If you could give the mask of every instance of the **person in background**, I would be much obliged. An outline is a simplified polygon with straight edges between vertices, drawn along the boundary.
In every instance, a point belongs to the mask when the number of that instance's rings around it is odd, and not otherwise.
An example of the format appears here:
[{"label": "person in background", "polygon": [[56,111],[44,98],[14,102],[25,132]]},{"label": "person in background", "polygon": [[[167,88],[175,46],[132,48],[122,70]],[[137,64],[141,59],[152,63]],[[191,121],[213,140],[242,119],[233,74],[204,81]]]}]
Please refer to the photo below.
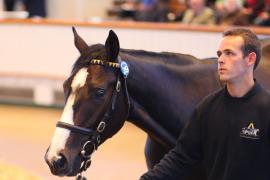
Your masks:
[{"label": "person in background", "polygon": [[245,0],[244,3],[244,11],[249,17],[249,22],[252,24],[256,24],[256,22],[255,22],[257,17],[262,13],[265,7],[264,1],[266,0]]},{"label": "person in background", "polygon": [[261,7],[262,7],[260,12],[257,13],[257,16],[254,17],[253,22],[254,25],[265,26],[270,26],[270,0],[264,0],[262,3]]},{"label": "person in background", "polygon": [[42,18],[46,17],[46,4],[45,0],[23,0],[25,7],[26,11],[30,12],[29,13],[29,17],[33,18],[34,17],[38,17]]},{"label": "person in background", "polygon": [[220,25],[243,25],[241,26],[249,25],[249,19],[247,14],[243,12],[243,9],[242,0],[225,0],[223,1],[217,1],[216,6],[216,15],[217,21],[216,23]]},{"label": "person in background", "polygon": [[223,88],[206,97],[197,107],[194,111],[189,122],[187,124],[179,137],[176,145],[154,168],[143,175],[139,180],[184,180],[190,169],[201,161],[206,167],[207,180],[270,180],[270,113],[269,109],[270,105],[270,92],[261,87],[259,82],[254,79],[254,71],[260,62],[261,54],[261,49],[259,40],[253,32],[247,29],[238,28],[224,32],[222,40],[217,51],[218,61],[218,72],[220,81],[226,85]]},{"label": "person in background", "polygon": [[143,0],[139,2],[139,7],[135,15],[134,20],[139,21],[159,22],[167,22],[169,21],[168,17],[169,11],[170,13],[169,4],[170,0]]},{"label": "person in background", "polygon": [[215,24],[215,14],[213,10],[205,5],[205,0],[188,0],[188,9],[184,12],[183,17],[181,22],[187,24],[203,24],[201,25]]},{"label": "person in background", "polygon": [[46,4],[45,0],[8,0],[4,0],[5,9],[8,11],[14,11],[15,9],[15,5],[20,1],[21,1],[22,5],[23,5],[22,9],[28,12],[30,18],[36,17],[40,17],[42,18],[46,17]]},{"label": "person in background", "polygon": [[17,0],[4,0],[4,6],[6,11],[13,11],[15,6],[15,4]]}]

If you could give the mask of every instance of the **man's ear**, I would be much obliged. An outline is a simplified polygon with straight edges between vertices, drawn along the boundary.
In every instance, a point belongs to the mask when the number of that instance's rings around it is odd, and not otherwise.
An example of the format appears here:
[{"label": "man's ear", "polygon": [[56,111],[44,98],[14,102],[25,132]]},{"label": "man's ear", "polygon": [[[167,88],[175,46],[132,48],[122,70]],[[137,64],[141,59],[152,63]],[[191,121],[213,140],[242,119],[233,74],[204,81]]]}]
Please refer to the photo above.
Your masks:
[{"label": "man's ear", "polygon": [[255,52],[252,52],[248,54],[247,59],[248,66],[254,66],[256,61],[256,57],[257,57]]}]

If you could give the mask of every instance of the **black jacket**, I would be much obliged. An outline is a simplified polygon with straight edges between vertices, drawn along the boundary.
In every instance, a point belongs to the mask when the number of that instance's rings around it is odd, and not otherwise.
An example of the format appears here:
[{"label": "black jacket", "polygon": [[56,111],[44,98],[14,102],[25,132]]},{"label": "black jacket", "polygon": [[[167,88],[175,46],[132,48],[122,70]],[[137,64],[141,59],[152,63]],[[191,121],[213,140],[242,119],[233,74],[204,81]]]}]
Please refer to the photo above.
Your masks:
[{"label": "black jacket", "polygon": [[270,180],[270,143],[269,138],[270,132],[269,128],[270,122],[270,94],[257,83],[254,86],[244,97],[238,98],[231,97],[228,93],[226,87],[220,90],[204,99],[195,110],[189,122],[179,137],[176,147],[169,152],[154,169],[143,175],[140,180],[183,180],[189,169],[201,161],[205,164],[208,180]]}]

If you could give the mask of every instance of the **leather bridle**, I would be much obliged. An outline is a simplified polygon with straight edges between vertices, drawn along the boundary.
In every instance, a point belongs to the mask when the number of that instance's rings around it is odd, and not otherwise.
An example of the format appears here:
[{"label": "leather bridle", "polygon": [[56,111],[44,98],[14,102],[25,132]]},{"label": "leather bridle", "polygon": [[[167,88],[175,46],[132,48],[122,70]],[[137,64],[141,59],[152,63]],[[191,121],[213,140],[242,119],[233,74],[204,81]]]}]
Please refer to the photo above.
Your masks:
[{"label": "leather bridle", "polygon": [[61,121],[57,122],[56,127],[58,127],[70,130],[72,132],[87,136],[89,137],[87,141],[84,144],[80,153],[82,159],[81,166],[76,178],[77,180],[86,179],[85,177],[82,177],[82,172],[87,170],[88,166],[89,168],[91,164],[91,155],[95,152],[93,151],[97,150],[100,143],[100,137],[102,133],[106,127],[107,122],[111,119],[111,117],[115,110],[115,106],[118,94],[120,93],[122,84],[124,85],[124,93],[128,107],[126,115],[126,119],[129,114],[130,105],[131,105],[128,93],[127,87],[127,83],[126,81],[129,71],[128,67],[125,61],[121,61],[120,57],[117,58],[118,62],[118,63],[109,62],[96,59],[94,59],[90,60],[90,64],[97,65],[110,66],[108,67],[116,68],[120,70],[118,73],[116,85],[112,95],[110,104],[111,104],[96,128],[97,129],[92,129],[74,125],[68,123],[62,122]]}]

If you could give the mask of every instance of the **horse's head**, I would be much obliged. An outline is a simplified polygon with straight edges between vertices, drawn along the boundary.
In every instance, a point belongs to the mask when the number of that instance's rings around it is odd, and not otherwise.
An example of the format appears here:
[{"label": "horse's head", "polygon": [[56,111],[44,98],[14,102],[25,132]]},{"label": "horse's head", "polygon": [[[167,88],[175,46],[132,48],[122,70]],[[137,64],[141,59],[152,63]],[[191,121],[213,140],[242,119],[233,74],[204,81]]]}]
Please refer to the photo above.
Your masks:
[{"label": "horse's head", "polygon": [[52,173],[59,176],[74,176],[89,166],[89,159],[94,150],[107,139],[114,135],[123,125],[129,109],[129,101],[126,86],[126,75],[128,69],[125,62],[121,61],[118,55],[119,51],[119,42],[115,33],[111,30],[104,46],[100,44],[88,46],[83,39],[79,36],[74,27],[73,29],[76,48],[80,51],[80,56],[74,65],[71,75],[66,80],[63,85],[65,98],[65,106],[61,118],[57,123],[55,132],[50,145],[45,156],[45,159],[50,168]]}]

